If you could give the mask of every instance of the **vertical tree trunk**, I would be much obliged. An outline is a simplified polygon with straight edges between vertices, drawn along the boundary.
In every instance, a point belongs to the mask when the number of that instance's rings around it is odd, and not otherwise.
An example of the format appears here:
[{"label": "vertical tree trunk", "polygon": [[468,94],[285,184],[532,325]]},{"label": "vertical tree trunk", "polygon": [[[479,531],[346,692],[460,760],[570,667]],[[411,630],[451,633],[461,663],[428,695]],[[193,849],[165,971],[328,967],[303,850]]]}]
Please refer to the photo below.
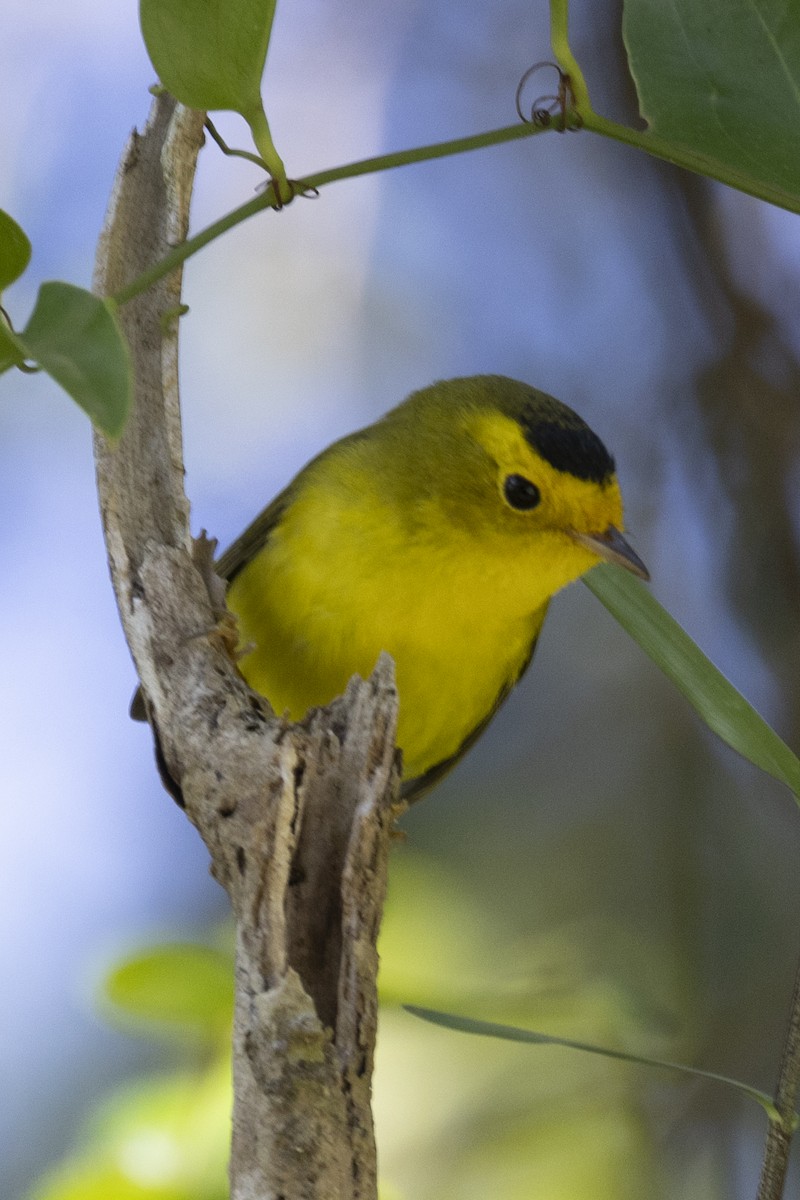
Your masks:
[{"label": "vertical tree trunk", "polygon": [[[391,660],[382,658],[369,682],[353,679],[344,697],[295,726],[287,725],[247,688],[225,650],[209,575],[190,537],[183,474],[177,370],[179,270],[121,309],[135,374],[135,409],[119,445],[96,438],[97,481],[111,573],[125,633],[142,682],[163,774],[209,848],[213,873],[229,894],[236,920],[236,1003],[233,1042],[234,1101],[231,1176],[233,1200],[375,1200],[377,1189],[370,1093],[376,1026],[376,940],[383,906],[392,800],[396,797],[398,772],[394,744],[397,705]],[[190,196],[205,116],[157,97],[145,132],[133,134],[122,158],[98,252],[94,287],[112,295],[186,236]]]}]

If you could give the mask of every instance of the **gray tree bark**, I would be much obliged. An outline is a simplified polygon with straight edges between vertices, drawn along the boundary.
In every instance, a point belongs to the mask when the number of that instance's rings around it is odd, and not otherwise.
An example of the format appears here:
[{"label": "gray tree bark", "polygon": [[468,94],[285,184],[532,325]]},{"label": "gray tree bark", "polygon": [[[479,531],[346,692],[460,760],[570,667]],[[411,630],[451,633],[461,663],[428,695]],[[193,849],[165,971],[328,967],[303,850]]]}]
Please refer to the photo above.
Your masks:
[{"label": "gray tree bark", "polygon": [[[163,775],[210,850],[212,872],[229,894],[236,921],[236,999],[233,1038],[234,1108],[230,1174],[233,1200],[374,1200],[378,1192],[370,1095],[377,1016],[377,935],[382,912],[393,801],[397,795],[398,768],[394,742],[397,703],[391,660],[383,657],[369,681],[352,680],[344,697],[293,726],[278,718],[244,683],[226,650],[231,635],[221,617],[219,592],[189,532],[189,508],[184,492],[177,359],[181,277],[177,270],[120,310],[135,373],[135,411],[118,445],[96,437],[97,482],[111,573],[124,630],[141,680]],[[166,96],[156,98],[144,134],[133,133],[122,157],[97,255],[95,290],[112,295],[185,238],[196,159],[203,140],[203,114],[182,109]]]}]

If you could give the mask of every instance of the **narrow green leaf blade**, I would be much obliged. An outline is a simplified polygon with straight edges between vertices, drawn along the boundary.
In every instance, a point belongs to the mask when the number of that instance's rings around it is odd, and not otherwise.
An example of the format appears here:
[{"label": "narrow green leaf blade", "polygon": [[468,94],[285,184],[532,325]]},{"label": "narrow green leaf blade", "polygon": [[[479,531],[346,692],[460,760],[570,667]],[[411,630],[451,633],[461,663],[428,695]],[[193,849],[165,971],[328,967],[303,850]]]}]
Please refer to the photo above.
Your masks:
[{"label": "narrow green leaf blade", "polygon": [[637,1055],[591,1044],[510,1026],[463,1017],[417,1006],[405,1005],[406,1011],[430,1023],[459,1032],[526,1044],[559,1046],[622,1061],[673,1071],[723,1084],[753,1099],[765,1109],[771,1120],[778,1118],[773,1100],[768,1095],[745,1083],[723,1075],[675,1062]]},{"label": "narrow green leaf blade", "polygon": [[112,970],[105,981],[104,995],[119,1013],[138,1022],[153,1022],[160,1025],[191,1030],[215,1037],[229,1026],[233,1013],[233,963],[230,956],[207,946],[190,943],[175,943],[155,947],[127,959]]},{"label": "narrow green leaf blade", "polygon": [[102,299],[83,289],[62,282],[49,282],[41,286],[34,310],[24,331],[14,339],[24,347],[26,355],[58,382],[89,416],[94,424],[111,438],[121,434],[130,406],[132,386],[128,347],[116,317],[116,308],[112,301]]},{"label": "narrow green leaf blade", "polygon": [[164,87],[184,105],[198,109],[237,111],[246,117],[260,107],[260,86],[265,64],[276,0],[140,0],[140,24],[148,53]]},{"label": "narrow green leaf blade", "polygon": [[696,644],[658,602],[647,587],[620,568],[602,564],[583,577],[586,585],[679,689],[709,728],[738,753],[776,779],[785,784],[800,798],[800,760],[742,695],[703,653]]},{"label": "narrow green leaf blade", "polygon": [[654,134],[710,156],[752,180],[775,186],[800,199],[800,0],[670,0],[624,0],[623,34],[642,112]]},{"label": "narrow green leaf blade", "polygon": [[0,293],[23,274],[30,260],[31,254],[31,244],[26,234],[10,215],[0,209]]}]

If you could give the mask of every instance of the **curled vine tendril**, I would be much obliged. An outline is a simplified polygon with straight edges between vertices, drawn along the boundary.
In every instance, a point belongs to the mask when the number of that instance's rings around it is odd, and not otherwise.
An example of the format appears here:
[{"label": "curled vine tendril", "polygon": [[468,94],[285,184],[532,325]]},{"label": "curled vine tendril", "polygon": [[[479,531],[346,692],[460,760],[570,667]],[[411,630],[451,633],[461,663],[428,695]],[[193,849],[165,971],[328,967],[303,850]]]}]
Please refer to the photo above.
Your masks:
[{"label": "curled vine tendril", "polygon": [[244,159],[265,170],[267,169],[265,164],[260,157],[252,152],[230,147],[216,128],[211,118],[207,117],[204,126],[206,130],[221,150],[226,156],[239,157]]},{"label": "curled vine tendril", "polygon": [[320,194],[319,188],[315,186],[306,186],[301,181],[289,180],[294,195],[301,198],[314,199],[318,198]]},{"label": "curled vine tendril", "polygon": [[[260,156],[250,151],[243,150],[230,147],[216,128],[212,120],[207,117],[205,123],[205,129],[225,155],[242,158],[267,171],[266,165]],[[278,194],[277,187],[273,187],[275,198],[274,209],[278,211],[285,207],[296,197],[307,198],[316,198],[319,194],[319,190],[314,187],[306,187],[300,182],[292,180],[287,180],[290,190],[290,196],[284,200]],[[263,191],[274,185],[274,180],[270,179],[261,185],[255,190]]]},{"label": "curled vine tendril", "polygon": [[302,181],[286,179],[290,192],[289,197],[284,200],[278,195],[274,180],[269,179],[257,187],[256,191],[262,193],[272,188],[274,197],[273,207],[275,211],[280,211],[297,198],[316,199],[319,195],[319,189],[314,186],[306,186]]},{"label": "curled vine tendril", "polygon": [[[561,118],[555,126],[559,132],[579,130],[582,125],[582,120],[575,108],[575,100],[569,76],[553,62],[543,60],[534,64],[526,70],[519,82],[515,96],[516,111],[521,121],[545,128],[551,126],[554,118]],[[556,94],[539,96],[533,103],[530,110],[530,116],[526,115],[522,105],[522,95],[528,81],[543,68],[550,68],[556,71],[558,76],[558,86]]]}]

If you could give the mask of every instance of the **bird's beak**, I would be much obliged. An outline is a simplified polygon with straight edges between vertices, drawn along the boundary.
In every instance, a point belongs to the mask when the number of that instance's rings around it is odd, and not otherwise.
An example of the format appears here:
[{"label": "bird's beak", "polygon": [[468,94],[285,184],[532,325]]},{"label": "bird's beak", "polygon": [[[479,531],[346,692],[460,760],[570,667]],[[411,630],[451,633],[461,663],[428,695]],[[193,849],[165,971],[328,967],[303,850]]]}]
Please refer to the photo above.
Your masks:
[{"label": "bird's beak", "polygon": [[614,526],[610,525],[602,534],[588,534],[572,531],[572,538],[605,560],[619,565],[645,581],[650,579],[649,573],[645,565],[621,533]]}]

